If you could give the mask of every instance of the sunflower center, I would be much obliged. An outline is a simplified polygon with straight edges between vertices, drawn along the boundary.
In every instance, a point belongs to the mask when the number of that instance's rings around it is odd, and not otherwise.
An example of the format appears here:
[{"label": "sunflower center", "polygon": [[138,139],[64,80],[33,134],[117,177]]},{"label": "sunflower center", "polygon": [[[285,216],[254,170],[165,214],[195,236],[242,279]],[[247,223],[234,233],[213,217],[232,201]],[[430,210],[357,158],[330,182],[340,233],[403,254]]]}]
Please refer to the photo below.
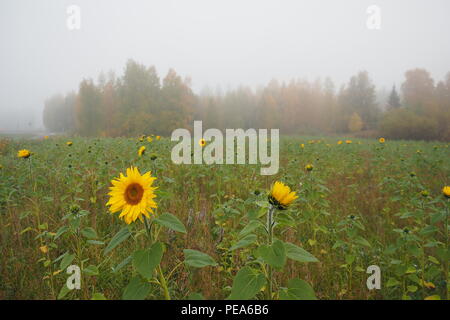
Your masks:
[{"label": "sunflower center", "polygon": [[135,205],[139,203],[143,197],[144,191],[143,187],[140,184],[136,183],[132,183],[126,188],[125,193],[125,199],[128,204]]}]

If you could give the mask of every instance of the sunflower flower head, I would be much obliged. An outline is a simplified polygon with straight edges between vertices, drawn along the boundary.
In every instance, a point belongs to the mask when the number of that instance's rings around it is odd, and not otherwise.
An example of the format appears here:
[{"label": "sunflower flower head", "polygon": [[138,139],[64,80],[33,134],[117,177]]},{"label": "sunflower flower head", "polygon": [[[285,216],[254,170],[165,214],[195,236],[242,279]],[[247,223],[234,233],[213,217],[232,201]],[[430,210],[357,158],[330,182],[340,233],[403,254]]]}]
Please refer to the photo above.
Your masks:
[{"label": "sunflower flower head", "polygon": [[353,142],[350,140],[346,140],[346,142],[345,140],[346,144],[351,144]]},{"label": "sunflower flower head", "polygon": [[314,168],[312,164],[308,164],[305,166],[305,170],[309,172],[313,170],[313,168]]},{"label": "sunflower flower head", "polygon": [[147,136],[147,141],[150,143],[154,140],[149,136],[148,138]]},{"label": "sunflower flower head", "polygon": [[146,150],[146,147],[145,146],[141,146],[138,150],[138,155],[139,157],[143,156]]},{"label": "sunflower flower head", "polygon": [[31,156],[31,152],[30,151],[26,149],[23,149],[18,151],[17,155],[19,158],[26,159],[30,157]]},{"label": "sunflower flower head", "polygon": [[293,201],[298,198],[295,192],[291,192],[290,187],[279,181],[277,181],[273,184],[268,197],[269,202],[279,210],[286,210]]},{"label": "sunflower flower head", "polygon": [[155,137],[157,138],[155,139],[160,140],[161,137],[159,135]]},{"label": "sunflower flower head", "polygon": [[138,218],[143,222],[143,216],[150,218],[150,214],[154,214],[153,209],[157,208],[157,204],[154,200],[156,187],[152,187],[153,182],[156,178],[151,176],[151,171],[141,175],[136,167],[131,167],[126,170],[126,177],[121,172],[119,178],[116,178],[111,181],[112,185],[108,194],[110,198],[107,204],[111,213],[115,213],[120,211],[119,218],[123,219],[128,224],[135,222]]},{"label": "sunflower flower head", "polygon": [[379,143],[385,143],[385,138],[381,137],[380,139],[379,137]]},{"label": "sunflower flower head", "polygon": [[68,141],[67,143],[66,141],[66,145],[70,147],[71,145],[72,147],[73,143],[72,141]]},{"label": "sunflower flower head", "polygon": [[202,147],[206,146],[206,140],[202,138],[202,139],[199,140],[199,145]]},{"label": "sunflower flower head", "polygon": [[336,143],[339,145],[340,145],[344,142],[341,140],[340,140]]},{"label": "sunflower flower head", "polygon": [[442,190],[443,195],[448,198],[450,198],[450,186],[444,186]]}]

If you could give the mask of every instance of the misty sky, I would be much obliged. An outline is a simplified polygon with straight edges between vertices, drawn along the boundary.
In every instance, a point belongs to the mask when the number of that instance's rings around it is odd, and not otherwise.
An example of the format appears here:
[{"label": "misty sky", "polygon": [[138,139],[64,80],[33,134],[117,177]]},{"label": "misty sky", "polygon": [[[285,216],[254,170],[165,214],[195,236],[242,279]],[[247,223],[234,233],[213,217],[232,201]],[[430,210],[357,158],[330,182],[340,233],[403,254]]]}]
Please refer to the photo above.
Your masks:
[{"label": "misty sky", "polygon": [[[198,92],[206,86],[225,89],[241,85],[264,85],[273,78],[283,81],[298,78],[313,79],[330,76],[338,86],[360,70],[367,70],[378,87],[390,88],[394,82],[400,86],[405,70],[417,67],[428,69],[436,80],[441,80],[450,69],[450,0],[371,0],[308,0],[277,1],[247,0],[186,0],[182,1],[168,0],[88,0],[84,1],[44,0],[0,0],[0,129],[25,129],[30,121],[36,126],[42,126],[42,111],[44,100],[54,94],[77,90],[79,82],[84,78],[97,78],[100,72],[112,70],[121,75],[127,59],[131,58],[146,65],[155,65],[161,78],[172,66],[181,76],[191,76],[194,91]],[[71,30],[66,27],[67,7],[73,4],[81,8],[81,30]],[[369,5],[378,5],[381,9],[381,30],[369,30],[366,25],[368,15],[366,11]]]}]

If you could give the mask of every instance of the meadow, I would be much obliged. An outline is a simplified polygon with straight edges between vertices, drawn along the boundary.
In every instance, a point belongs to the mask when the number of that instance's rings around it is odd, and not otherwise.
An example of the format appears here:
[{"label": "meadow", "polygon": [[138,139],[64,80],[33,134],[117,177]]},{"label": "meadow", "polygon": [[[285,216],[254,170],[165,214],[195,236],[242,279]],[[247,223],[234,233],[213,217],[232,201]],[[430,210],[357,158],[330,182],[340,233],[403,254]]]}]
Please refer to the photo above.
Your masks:
[{"label": "meadow", "polygon": [[[450,184],[450,150],[447,143],[357,139],[321,137],[282,137],[280,145],[280,171],[274,176],[261,176],[259,165],[177,165],[172,163],[170,156],[173,145],[169,138],[85,138],[56,136],[43,139],[0,139],[0,299],[335,299],[449,299],[449,225],[450,199],[443,194],[443,187]],[[154,181],[157,209],[150,219],[127,224],[116,214],[109,213],[107,204],[112,180],[132,166],[137,167],[142,175],[151,170]],[[267,199],[274,181],[281,181],[299,196],[284,210],[275,210]],[[69,290],[66,285],[68,265],[78,265],[81,271],[81,289]],[[367,289],[367,267],[378,265],[381,271],[381,289]],[[275,223],[272,231],[265,228],[271,209]],[[20,149],[30,150],[31,156],[20,159],[17,154]],[[137,153],[143,145],[146,152]]]}]

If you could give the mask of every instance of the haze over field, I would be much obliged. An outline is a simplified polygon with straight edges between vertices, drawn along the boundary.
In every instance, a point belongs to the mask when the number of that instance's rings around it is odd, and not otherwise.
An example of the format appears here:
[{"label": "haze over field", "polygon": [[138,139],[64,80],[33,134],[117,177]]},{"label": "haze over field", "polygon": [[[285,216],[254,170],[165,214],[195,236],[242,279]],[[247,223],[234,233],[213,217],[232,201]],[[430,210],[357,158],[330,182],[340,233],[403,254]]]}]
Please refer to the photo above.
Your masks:
[{"label": "haze over field", "polygon": [[[450,68],[449,14],[450,4],[447,0],[421,1],[334,1],[330,0],[308,1],[121,1],[60,1],[4,0],[0,4],[0,131],[42,127],[42,111],[45,99],[54,94],[77,90],[82,78],[97,78],[100,72],[112,70],[118,75],[122,74],[126,61],[131,58],[146,65],[154,65],[162,77],[172,67],[179,75],[191,77],[193,90],[198,93],[207,86],[224,90],[244,84],[253,86],[266,85],[273,77],[283,82],[295,78],[305,78],[311,81],[328,76],[334,80],[337,88],[360,70],[367,70],[378,89],[389,91],[394,83],[399,87],[404,78],[404,71],[417,67],[427,69],[436,82],[443,79]],[[81,30],[69,30],[65,24],[68,16],[66,12],[68,5],[78,5],[81,10]],[[369,30],[366,25],[368,15],[366,11],[371,4],[381,7],[381,30]]]}]

